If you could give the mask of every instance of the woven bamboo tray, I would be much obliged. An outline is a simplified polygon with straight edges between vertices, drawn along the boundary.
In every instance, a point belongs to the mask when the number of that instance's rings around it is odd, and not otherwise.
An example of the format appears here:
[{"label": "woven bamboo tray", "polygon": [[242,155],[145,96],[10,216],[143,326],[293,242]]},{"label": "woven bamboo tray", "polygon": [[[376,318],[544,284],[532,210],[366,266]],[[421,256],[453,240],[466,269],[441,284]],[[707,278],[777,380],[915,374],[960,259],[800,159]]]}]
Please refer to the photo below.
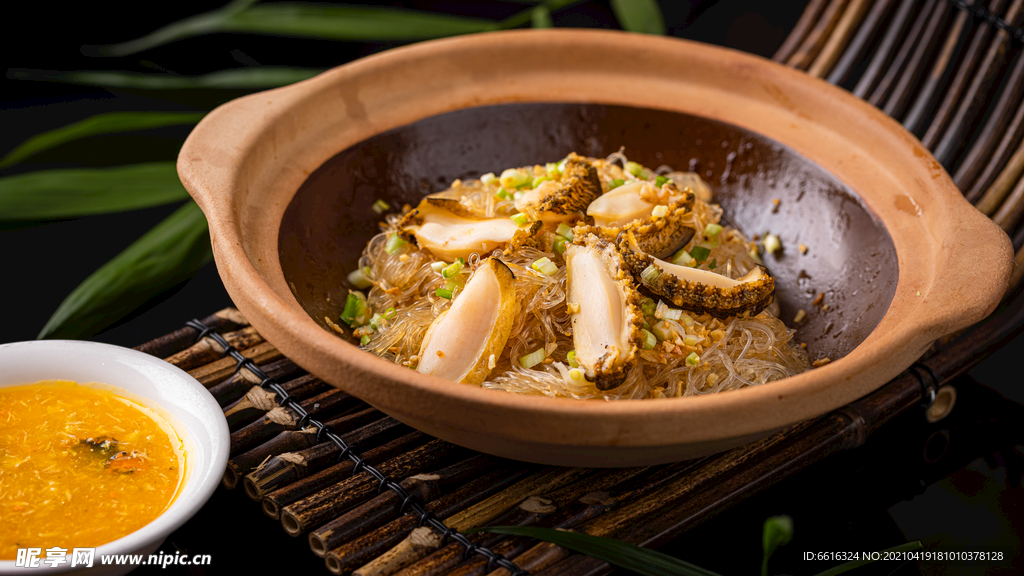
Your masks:
[{"label": "woven bamboo tray", "polygon": [[[820,418],[803,422],[758,442],[711,457],[662,466],[611,470],[546,467],[512,462],[466,450],[416,432],[302,370],[270,345],[234,310],[224,310],[137,348],[184,368],[209,388],[223,407],[232,433],[231,459],[224,480],[225,487],[243,490],[266,515],[279,520],[285,533],[309,538],[310,553],[324,558],[331,573],[368,575],[503,574],[521,570],[540,576],[598,575],[611,571],[606,563],[526,538],[460,534],[470,528],[491,525],[534,525],[577,530],[654,548],[834,453],[862,445],[870,434],[901,413],[920,409],[931,422],[945,417],[957,401],[950,383],[1015,335],[1024,320],[1024,302],[1019,285],[1024,272],[1024,116],[1023,0],[992,0],[975,6],[956,0],[811,0],[795,28],[773,58],[848,89],[900,121],[929,147],[967,197],[1012,236],[1018,265],[1003,303],[990,318],[935,348],[910,370],[867,397]],[[319,427],[327,424],[336,440]]]}]

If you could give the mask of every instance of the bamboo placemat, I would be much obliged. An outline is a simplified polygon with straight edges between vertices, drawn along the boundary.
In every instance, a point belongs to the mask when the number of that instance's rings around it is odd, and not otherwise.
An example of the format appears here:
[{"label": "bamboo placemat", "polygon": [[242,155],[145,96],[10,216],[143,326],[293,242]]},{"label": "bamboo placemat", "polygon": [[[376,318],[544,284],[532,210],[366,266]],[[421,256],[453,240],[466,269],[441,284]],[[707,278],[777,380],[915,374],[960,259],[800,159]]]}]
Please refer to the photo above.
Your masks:
[{"label": "bamboo placemat", "polygon": [[[514,566],[537,576],[603,574],[610,568],[604,563],[534,539],[483,534],[461,535],[467,529],[491,525],[533,525],[582,531],[649,547],[658,546],[832,454],[862,445],[870,434],[903,412],[921,409],[930,418],[945,416],[956,398],[948,383],[984,357],[984,351],[1013,336],[1024,315],[1019,297],[1000,312],[871,395],[820,418],[803,422],[754,443],[715,456],[667,465],[621,469],[583,469],[524,464],[477,453],[419,433],[302,370],[272,346],[234,309],[224,310],[136,348],[167,360],[195,376],[222,405],[231,431],[231,456],[223,483],[228,489],[241,489],[288,534],[309,538],[310,553],[322,557],[331,573],[362,575],[510,574],[499,565]],[[344,452],[317,429],[318,423],[328,424],[349,449]]]}]

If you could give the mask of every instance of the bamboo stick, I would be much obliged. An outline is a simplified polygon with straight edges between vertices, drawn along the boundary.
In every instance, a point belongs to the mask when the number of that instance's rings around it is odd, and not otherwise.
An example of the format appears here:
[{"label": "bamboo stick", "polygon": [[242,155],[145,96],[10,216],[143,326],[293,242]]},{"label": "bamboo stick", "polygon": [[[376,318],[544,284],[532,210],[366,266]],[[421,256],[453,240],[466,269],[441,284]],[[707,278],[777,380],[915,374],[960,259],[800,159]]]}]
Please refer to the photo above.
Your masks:
[{"label": "bamboo stick", "polygon": [[[550,492],[572,483],[593,473],[592,469],[578,468],[557,468],[552,470],[540,472],[493,496],[444,520],[445,525],[459,532],[478,527],[501,515],[505,511],[526,499]],[[421,559],[442,546],[442,536],[426,526],[414,530],[401,542],[391,549],[353,572],[353,576],[387,576]],[[480,534],[468,537],[477,544],[487,536]]]},{"label": "bamboo stick", "polygon": [[[242,398],[224,409],[224,414],[230,430],[234,431],[258,418],[274,408],[278,407],[277,394],[258,385],[246,384],[251,386]],[[292,397],[302,400],[314,394],[318,394],[330,389],[330,385],[312,375],[307,374],[284,382],[281,386]],[[276,381],[280,378],[272,376]]]},{"label": "bamboo stick", "polygon": [[[205,337],[200,341],[187,348],[164,359],[183,370],[188,371],[220,359],[224,355],[224,350],[213,338]],[[254,327],[249,326],[236,331],[222,334],[229,345],[239,350],[252,347],[264,340]]]},{"label": "bamboo stick", "polygon": [[[947,2],[939,1],[929,17],[922,19],[923,29],[919,29],[921,35],[912,41],[908,38],[895,57],[893,62],[868,100],[872,104],[885,110],[892,118],[898,118],[903,113],[909,97],[928,70],[928,63],[935,51],[936,45],[943,36],[944,24],[952,9]],[[921,17],[928,13],[922,9]],[[911,32],[917,29],[917,22]]]},{"label": "bamboo stick", "polygon": [[[208,388],[229,378],[238,370],[238,361],[231,357],[225,357],[211,363],[200,366],[189,371],[190,375]],[[267,342],[260,342],[254,346],[240,351],[243,356],[250,359],[257,364],[265,364],[279,359],[283,356],[273,345]]]},{"label": "bamboo stick", "polygon": [[[171,333],[157,338],[135,347],[134,349],[160,358],[166,358],[189,347],[193,344],[198,333],[196,329],[186,326]],[[250,324],[239,311],[233,308],[226,308],[202,319],[201,322],[212,330],[217,333],[234,331],[245,327]]]},{"label": "bamboo stick", "polygon": [[[243,366],[233,375],[208,388],[210,392],[222,407],[228,406],[237,401],[254,386],[263,383],[261,379],[247,367]],[[289,380],[304,373],[302,369],[287,358],[277,359],[271,356],[267,358],[267,363],[257,362],[259,369],[270,378],[278,382]]]},{"label": "bamboo stick", "polygon": [[832,69],[856,28],[861,22],[867,10],[869,4],[868,0],[852,0],[846,8],[834,30],[829,34],[822,49],[808,69],[809,74],[823,79]]},{"label": "bamboo stick", "polygon": [[798,69],[805,70],[820,52],[822,47],[836,25],[847,3],[847,0],[830,0],[813,27],[793,54],[786,60],[786,64]]},{"label": "bamboo stick", "polygon": [[[530,496],[488,523],[492,525],[531,525],[549,517],[559,517],[566,521],[573,515],[569,510],[575,508],[581,499],[588,495],[599,493],[651,470],[649,466],[636,468],[612,469],[596,471],[563,488],[547,494]],[[451,543],[395,573],[395,576],[431,576],[449,574],[450,570],[461,562],[464,551],[462,546],[457,543]],[[490,548],[505,537],[500,535],[479,534],[470,536],[477,544]],[[486,560],[477,558],[473,560],[486,566]]]},{"label": "bamboo stick", "polygon": [[[328,551],[385,523],[398,513],[403,503],[396,492],[387,491],[331,521],[310,533],[309,539],[311,548],[316,555],[323,557]],[[483,471],[500,466],[507,468],[512,463],[490,456],[479,454],[466,460],[427,474],[418,474],[405,479],[400,484],[409,494],[414,496],[421,503],[433,501],[441,494],[463,483],[471,477],[480,475]]]},{"label": "bamboo stick", "polygon": [[852,70],[870,54],[871,45],[887,24],[891,15],[891,9],[896,0],[880,0],[873,3],[870,10],[858,27],[856,33],[844,49],[838,61],[826,77],[828,82],[839,85],[846,81]]},{"label": "bamboo stick", "polygon": [[794,28],[784,41],[783,43],[771,58],[777,62],[784,63],[789,59],[792,54],[800,45],[817,20],[821,12],[825,5],[825,0],[811,0],[808,4]]},{"label": "bamboo stick", "polygon": [[[280,514],[282,525],[289,535],[296,536],[309,532],[372,497],[378,487],[375,478],[365,471],[348,479],[328,487],[312,495],[290,504],[281,510]],[[435,439],[422,446],[384,462],[377,466],[378,471],[388,477],[402,477],[421,472],[466,456],[469,450]]]},{"label": "bamboo stick", "polygon": [[[264,496],[277,489],[302,479],[337,462],[340,451],[332,442],[324,441],[316,443],[316,428],[309,427],[301,431],[311,443],[306,447],[282,451],[246,474],[243,482],[248,496],[259,502]],[[408,427],[371,408],[325,423],[337,431],[348,430],[348,432],[337,432],[345,443],[353,449],[362,451],[379,446],[414,431]]]},{"label": "bamboo stick", "polygon": [[[852,91],[855,96],[864,99],[875,89],[888,67],[899,52],[896,44],[909,33],[916,37],[915,24],[908,25],[910,18],[916,7],[914,2],[904,1],[899,3],[894,15],[887,20],[886,30],[864,72],[857,82]],[[934,5],[937,0],[926,0],[926,5],[920,12],[924,13],[929,10],[928,5]]]},{"label": "bamboo stick", "polygon": [[[269,441],[230,459],[226,468],[224,479],[224,486],[229,489],[235,488],[242,477],[273,457],[277,457],[278,461],[287,458],[287,454],[317,445],[317,428],[309,426],[300,430],[290,430],[281,433]],[[398,428],[398,423],[388,418],[381,418],[381,413],[374,408],[367,408],[361,411],[331,421],[327,424],[333,428],[337,426],[342,429],[353,429],[361,427],[369,434],[379,434],[390,426]]]},{"label": "bamboo stick", "polygon": [[[232,433],[230,439],[232,456],[242,453],[284,431],[297,429],[300,418],[297,413],[289,408],[279,407],[267,412],[263,417]],[[363,402],[338,389],[332,389],[304,400],[299,404],[310,414],[317,418],[358,409]]]},{"label": "bamboo stick", "polygon": [[[281,511],[288,505],[313,495],[335,484],[351,477],[355,465],[350,459],[328,467],[298,481],[284,486],[266,495],[262,500],[262,508],[265,514],[275,519],[280,519]],[[418,432],[413,432],[365,452],[362,459],[367,463],[375,466],[380,463],[395,458],[428,442],[430,437]]]},{"label": "bamboo stick", "polygon": [[[407,514],[373,531],[332,549],[325,557],[325,562],[329,570],[334,574],[345,574],[369,561],[395,546],[417,525],[418,519],[411,514]],[[471,506],[517,483],[524,478],[535,473],[537,469],[536,465],[523,464],[504,470],[500,469],[492,471],[446,495],[426,504],[425,509],[439,517],[446,517]]]}]

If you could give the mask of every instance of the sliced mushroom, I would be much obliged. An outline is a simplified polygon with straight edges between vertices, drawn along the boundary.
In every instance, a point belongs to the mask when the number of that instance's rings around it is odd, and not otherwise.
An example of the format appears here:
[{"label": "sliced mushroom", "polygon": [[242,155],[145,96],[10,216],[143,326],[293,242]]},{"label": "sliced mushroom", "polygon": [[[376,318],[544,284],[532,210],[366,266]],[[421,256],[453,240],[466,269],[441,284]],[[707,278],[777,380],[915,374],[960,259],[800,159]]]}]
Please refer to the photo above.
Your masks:
[{"label": "sliced mushroom", "polygon": [[510,218],[473,218],[471,212],[454,199],[426,198],[419,207],[405,216],[399,225],[404,235],[414,240],[417,245],[431,252],[434,256],[447,261],[453,261],[461,256],[465,260],[474,252],[485,255],[506,244],[512,240],[519,228]]},{"label": "sliced mushroom", "polygon": [[524,193],[515,203],[515,208],[520,212],[527,214],[530,219],[551,223],[565,222],[581,216],[590,204],[601,195],[602,191],[597,171],[588,161],[571,152],[565,163],[561,178],[557,181],[544,181],[535,188]]},{"label": "sliced mushroom", "polygon": [[417,371],[468,384],[478,385],[486,379],[506,345],[519,304],[516,298],[515,276],[505,264],[495,258],[488,258],[481,263],[447,311],[435,318],[425,334],[420,350]]},{"label": "sliced mushroom", "polygon": [[732,279],[711,271],[672,264],[650,256],[640,247],[632,230],[626,229],[619,235],[618,246],[629,269],[646,290],[671,302],[676,306],[699,313],[706,313],[719,318],[748,314],[756,314],[773,302],[774,290],[774,281],[765,268],[758,266],[739,279]]},{"label": "sliced mushroom", "polygon": [[573,337],[577,361],[584,370],[588,380],[593,381],[599,389],[606,390],[616,387],[625,379],[629,371],[637,362],[643,321],[639,293],[634,289],[623,259],[613,245],[592,233],[587,233],[567,246],[564,254],[567,270],[567,305],[572,318]]}]

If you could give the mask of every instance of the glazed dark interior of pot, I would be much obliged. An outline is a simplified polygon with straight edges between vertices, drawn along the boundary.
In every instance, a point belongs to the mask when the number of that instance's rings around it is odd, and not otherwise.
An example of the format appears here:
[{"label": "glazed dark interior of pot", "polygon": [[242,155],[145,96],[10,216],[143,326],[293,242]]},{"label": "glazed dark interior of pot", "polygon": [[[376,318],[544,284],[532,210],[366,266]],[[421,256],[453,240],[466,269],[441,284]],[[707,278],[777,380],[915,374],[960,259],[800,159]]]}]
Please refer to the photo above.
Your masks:
[{"label": "glazed dark interior of pot", "polygon": [[[429,118],[375,136],[335,155],[309,177],[288,206],[280,228],[279,249],[283,272],[302,308],[326,329],[325,315],[337,321],[349,288],[346,277],[356,266],[364,246],[378,231],[383,218],[371,209],[378,198],[397,209],[404,204],[415,206],[424,195],[446,189],[453,180],[471,178],[508,168],[557,161],[573,151],[584,156],[603,157],[623,147],[628,158],[650,167],[664,166],[698,172],[710,185],[728,220],[750,237],[771,232],[781,238],[783,250],[764,259],[776,281],[776,298],[781,306],[781,319],[798,330],[797,341],[806,342],[811,359],[840,359],[862,342],[881,320],[894,295],[898,274],[896,254],[889,233],[852,190],[819,166],[774,141],[733,125],[675,112],[606,105],[567,103],[530,103],[471,108]],[[800,309],[807,315],[798,325],[792,322]]]}]

